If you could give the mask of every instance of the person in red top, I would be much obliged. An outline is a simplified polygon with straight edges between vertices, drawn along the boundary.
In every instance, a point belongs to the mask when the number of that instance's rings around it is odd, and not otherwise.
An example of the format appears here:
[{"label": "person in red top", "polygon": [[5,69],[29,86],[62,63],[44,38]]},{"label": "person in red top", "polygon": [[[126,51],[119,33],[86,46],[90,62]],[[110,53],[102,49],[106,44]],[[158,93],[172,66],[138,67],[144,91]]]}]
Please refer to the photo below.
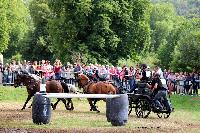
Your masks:
[{"label": "person in red top", "polygon": [[54,65],[54,69],[53,69],[55,74],[55,78],[56,80],[60,80],[61,76],[61,69],[62,65],[60,61],[61,60],[56,60],[55,64]]}]

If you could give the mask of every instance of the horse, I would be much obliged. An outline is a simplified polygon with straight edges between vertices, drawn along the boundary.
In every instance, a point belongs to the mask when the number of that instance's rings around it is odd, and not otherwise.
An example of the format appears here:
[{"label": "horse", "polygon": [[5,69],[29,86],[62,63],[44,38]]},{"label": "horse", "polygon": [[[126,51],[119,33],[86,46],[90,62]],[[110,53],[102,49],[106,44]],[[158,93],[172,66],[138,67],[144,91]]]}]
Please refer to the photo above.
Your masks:
[{"label": "horse", "polygon": [[[79,74],[77,78],[77,81],[80,88],[83,88],[83,92],[86,94],[116,94],[117,92],[117,88],[110,83],[109,82],[97,81],[99,82],[90,81],[88,77],[87,76],[83,74]],[[105,100],[105,99],[88,98],[88,102],[89,102],[91,109],[90,107],[90,111],[97,111],[97,113],[101,112],[98,110],[96,105],[97,101],[102,100],[106,101]]]},{"label": "horse", "polygon": [[[15,88],[21,86],[21,85],[25,85],[27,89],[28,96],[21,110],[24,110],[28,102],[34,95],[35,93],[40,91],[40,80],[36,80],[32,75],[26,74],[17,74],[16,78],[14,82],[14,86]],[[46,82],[46,92],[49,93],[61,93],[68,92],[68,89],[65,85],[64,87],[64,83],[60,83],[59,81],[54,80],[50,80]],[[66,100],[63,98],[58,98],[58,101],[62,100],[63,104],[64,103],[67,110],[72,110],[74,109],[73,104],[71,99],[68,99],[68,103],[66,105]],[[51,104],[54,111],[56,109],[56,105],[58,104]],[[71,103],[71,108],[69,107],[70,105]]]}]

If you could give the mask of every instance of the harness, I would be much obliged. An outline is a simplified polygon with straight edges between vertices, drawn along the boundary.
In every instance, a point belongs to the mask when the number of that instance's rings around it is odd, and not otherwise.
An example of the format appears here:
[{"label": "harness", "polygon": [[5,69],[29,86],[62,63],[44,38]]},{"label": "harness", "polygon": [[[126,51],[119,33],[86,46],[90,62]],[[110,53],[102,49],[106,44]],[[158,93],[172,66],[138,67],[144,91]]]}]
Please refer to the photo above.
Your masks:
[{"label": "harness", "polygon": [[87,83],[83,85],[83,92],[86,93],[88,92],[88,89],[92,83],[95,83],[92,81],[91,81],[87,82]]}]

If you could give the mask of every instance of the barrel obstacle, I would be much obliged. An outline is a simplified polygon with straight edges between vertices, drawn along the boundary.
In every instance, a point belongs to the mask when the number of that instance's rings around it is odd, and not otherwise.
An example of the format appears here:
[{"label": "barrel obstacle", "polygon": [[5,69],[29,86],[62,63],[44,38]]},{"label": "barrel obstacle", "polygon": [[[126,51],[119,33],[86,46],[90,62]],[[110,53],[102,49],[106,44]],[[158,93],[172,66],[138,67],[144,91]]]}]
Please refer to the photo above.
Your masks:
[{"label": "barrel obstacle", "polygon": [[105,98],[106,100],[106,113],[107,121],[112,123],[111,124],[114,126],[123,126],[127,123],[128,119],[128,108],[129,104],[128,99],[128,95],[126,94],[113,95],[105,94],[79,94],[59,93],[44,93],[44,91],[41,92],[43,93],[36,93],[34,96],[32,106],[32,115],[33,123],[38,124],[47,124],[50,122],[51,116],[51,102],[50,98]]}]

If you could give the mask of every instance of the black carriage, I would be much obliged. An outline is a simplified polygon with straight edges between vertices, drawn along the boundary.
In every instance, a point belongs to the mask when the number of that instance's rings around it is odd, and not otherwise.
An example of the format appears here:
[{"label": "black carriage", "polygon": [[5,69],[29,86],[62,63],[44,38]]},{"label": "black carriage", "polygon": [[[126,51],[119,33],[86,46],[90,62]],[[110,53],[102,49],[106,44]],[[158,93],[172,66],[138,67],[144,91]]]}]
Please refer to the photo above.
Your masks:
[{"label": "black carriage", "polygon": [[160,102],[163,107],[163,110],[161,111],[157,109],[154,102],[153,101],[153,94],[151,90],[149,89],[148,88],[146,83],[138,83],[137,86],[136,91],[135,89],[134,93],[130,93],[128,94],[129,102],[129,116],[134,109],[135,109],[136,116],[139,118],[147,118],[151,112],[152,112],[156,113],[159,118],[167,118],[169,117],[171,112],[167,110],[162,101],[162,99],[160,99]]}]

